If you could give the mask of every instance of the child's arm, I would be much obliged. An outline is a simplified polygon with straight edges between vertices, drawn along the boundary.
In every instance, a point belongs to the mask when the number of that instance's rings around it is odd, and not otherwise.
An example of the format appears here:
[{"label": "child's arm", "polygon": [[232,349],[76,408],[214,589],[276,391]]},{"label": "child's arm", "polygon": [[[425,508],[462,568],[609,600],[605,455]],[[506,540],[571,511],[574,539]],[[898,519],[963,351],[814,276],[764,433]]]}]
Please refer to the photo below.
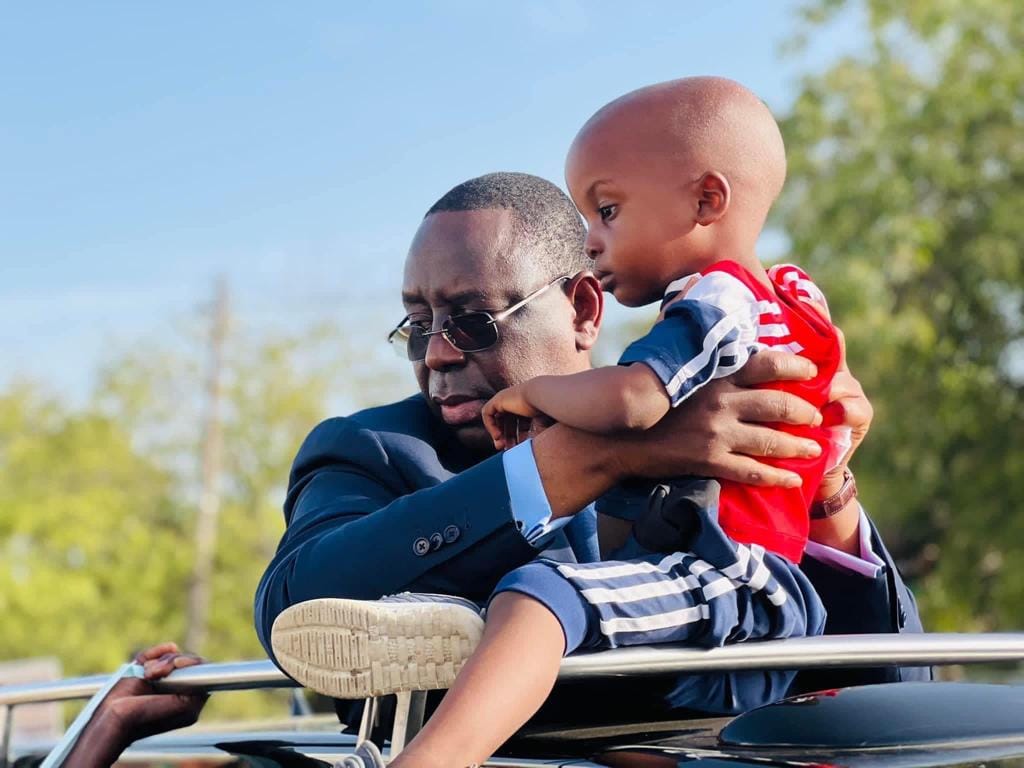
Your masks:
[{"label": "child's arm", "polygon": [[484,423],[499,449],[505,447],[502,426],[504,414],[530,418],[543,413],[558,422],[577,429],[597,433],[606,433],[627,430],[646,430],[658,422],[670,410],[670,401],[663,384],[651,368],[643,363],[626,366],[611,366],[563,376],[540,376],[500,392],[488,402],[483,411]]}]

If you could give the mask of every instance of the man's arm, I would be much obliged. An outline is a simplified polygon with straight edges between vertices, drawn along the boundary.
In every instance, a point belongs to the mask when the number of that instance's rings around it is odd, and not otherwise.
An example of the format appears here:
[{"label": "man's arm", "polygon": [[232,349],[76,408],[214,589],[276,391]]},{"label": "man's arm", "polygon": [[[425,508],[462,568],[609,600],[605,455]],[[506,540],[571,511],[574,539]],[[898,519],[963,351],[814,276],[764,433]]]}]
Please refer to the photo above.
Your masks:
[{"label": "man's arm", "polygon": [[755,485],[799,486],[801,480],[798,474],[759,462],[755,457],[786,458],[816,456],[821,452],[818,443],[760,425],[773,422],[800,425],[820,423],[821,416],[813,406],[790,393],[750,388],[769,381],[810,379],[815,372],[812,362],[792,354],[766,351],[752,357],[745,367],[731,379],[714,380],[664,418],[653,428],[641,433],[609,436],[587,433],[556,424],[533,439],[534,458],[555,519],[572,514],[627,477],[662,478],[688,474],[717,477]]},{"label": "man's arm", "polygon": [[512,516],[502,457],[497,455],[431,488],[411,486],[373,432],[346,418],[325,421],[312,432],[298,452],[291,475],[285,504],[286,532],[256,591],[255,606],[257,632],[264,646],[270,653],[270,630],[276,616],[291,604],[322,597],[373,599],[402,590],[444,592],[482,598],[503,574],[537,555],[519,531]]}]

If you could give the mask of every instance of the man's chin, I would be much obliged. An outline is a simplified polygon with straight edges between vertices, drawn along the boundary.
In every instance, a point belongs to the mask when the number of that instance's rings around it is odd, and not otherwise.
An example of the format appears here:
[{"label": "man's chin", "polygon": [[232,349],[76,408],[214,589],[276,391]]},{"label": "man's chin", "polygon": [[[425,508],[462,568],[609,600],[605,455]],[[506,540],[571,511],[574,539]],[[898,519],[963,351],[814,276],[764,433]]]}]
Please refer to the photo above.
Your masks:
[{"label": "man's chin", "polygon": [[459,442],[473,453],[478,455],[495,453],[493,440],[483,425],[482,420],[458,425],[450,425],[450,429],[454,432]]}]

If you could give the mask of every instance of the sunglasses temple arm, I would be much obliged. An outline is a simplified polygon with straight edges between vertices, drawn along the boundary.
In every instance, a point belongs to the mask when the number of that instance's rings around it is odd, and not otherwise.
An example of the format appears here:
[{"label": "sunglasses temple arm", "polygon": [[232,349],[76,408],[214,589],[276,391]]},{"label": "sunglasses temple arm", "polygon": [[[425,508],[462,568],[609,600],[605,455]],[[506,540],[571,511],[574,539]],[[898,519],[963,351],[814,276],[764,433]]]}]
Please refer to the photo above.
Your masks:
[{"label": "sunglasses temple arm", "polygon": [[506,318],[546,292],[555,285],[564,280],[571,279],[572,276],[565,275],[557,278],[528,295],[518,302],[496,314],[493,317],[494,321],[500,321]]}]

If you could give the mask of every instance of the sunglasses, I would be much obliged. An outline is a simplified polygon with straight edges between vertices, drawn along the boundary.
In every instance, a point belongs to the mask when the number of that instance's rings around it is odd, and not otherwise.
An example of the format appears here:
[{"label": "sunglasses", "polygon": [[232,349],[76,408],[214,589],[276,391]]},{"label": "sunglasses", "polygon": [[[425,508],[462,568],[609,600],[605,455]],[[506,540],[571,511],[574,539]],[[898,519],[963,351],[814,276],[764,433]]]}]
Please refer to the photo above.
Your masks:
[{"label": "sunglasses", "polygon": [[415,362],[424,360],[431,336],[440,335],[459,352],[468,353],[483,351],[495,345],[499,339],[498,324],[546,292],[553,286],[571,278],[568,274],[557,278],[510,306],[496,313],[485,311],[471,311],[449,316],[443,321],[440,329],[432,331],[417,323],[411,323],[408,315],[388,334],[388,340],[398,353]]}]

